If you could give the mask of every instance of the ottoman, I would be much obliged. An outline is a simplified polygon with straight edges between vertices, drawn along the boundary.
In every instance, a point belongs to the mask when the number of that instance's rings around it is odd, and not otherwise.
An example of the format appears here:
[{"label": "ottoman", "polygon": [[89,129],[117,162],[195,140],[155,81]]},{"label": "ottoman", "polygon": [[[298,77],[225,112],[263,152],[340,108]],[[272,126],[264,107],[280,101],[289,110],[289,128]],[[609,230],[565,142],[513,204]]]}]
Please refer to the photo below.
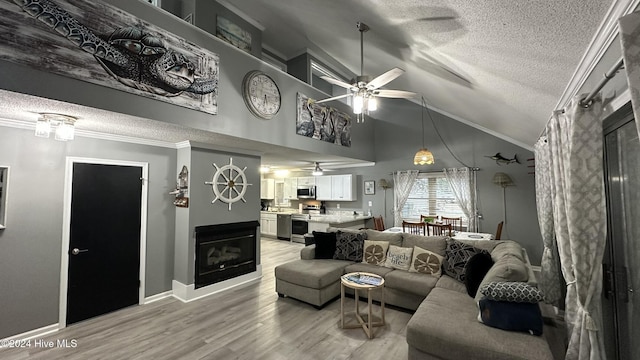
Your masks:
[{"label": "ottoman", "polygon": [[276,288],[278,295],[282,297],[287,296],[313,305],[317,308],[321,308],[327,303],[339,297],[340,295],[340,278],[344,273],[345,266],[354,263],[350,261],[326,259],[310,260],[304,260],[300,259],[280,265],[275,268]]}]

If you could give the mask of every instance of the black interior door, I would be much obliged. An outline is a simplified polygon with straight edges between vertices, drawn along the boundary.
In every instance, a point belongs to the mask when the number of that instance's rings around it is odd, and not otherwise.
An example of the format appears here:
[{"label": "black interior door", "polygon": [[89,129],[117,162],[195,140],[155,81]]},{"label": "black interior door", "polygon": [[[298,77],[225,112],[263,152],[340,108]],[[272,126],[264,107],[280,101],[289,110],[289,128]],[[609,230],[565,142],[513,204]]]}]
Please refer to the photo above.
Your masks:
[{"label": "black interior door", "polygon": [[142,167],[81,163],[74,163],[72,189],[67,298],[67,325],[139,303],[140,234],[141,224]]}]

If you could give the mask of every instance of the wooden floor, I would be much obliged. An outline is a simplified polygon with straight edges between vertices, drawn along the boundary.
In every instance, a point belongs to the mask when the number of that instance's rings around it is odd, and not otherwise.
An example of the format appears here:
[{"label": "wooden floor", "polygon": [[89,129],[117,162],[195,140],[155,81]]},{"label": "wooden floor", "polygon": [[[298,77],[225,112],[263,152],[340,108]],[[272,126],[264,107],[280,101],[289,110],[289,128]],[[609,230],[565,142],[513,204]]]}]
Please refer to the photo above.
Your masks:
[{"label": "wooden floor", "polygon": [[[73,325],[40,339],[56,343],[53,348],[36,348],[35,340],[31,340],[30,348],[20,349],[0,349],[0,359],[155,359],[301,359],[407,359],[405,328],[412,314],[387,307],[385,327],[375,329],[375,339],[368,340],[362,329],[339,329],[340,301],[334,301],[321,310],[289,298],[279,298],[275,291],[274,266],[298,258],[301,244],[263,238],[261,253],[263,276],[259,284],[228,291],[188,303],[171,298],[140,306],[136,306]],[[62,348],[57,346],[57,340],[77,341],[77,347]]]}]

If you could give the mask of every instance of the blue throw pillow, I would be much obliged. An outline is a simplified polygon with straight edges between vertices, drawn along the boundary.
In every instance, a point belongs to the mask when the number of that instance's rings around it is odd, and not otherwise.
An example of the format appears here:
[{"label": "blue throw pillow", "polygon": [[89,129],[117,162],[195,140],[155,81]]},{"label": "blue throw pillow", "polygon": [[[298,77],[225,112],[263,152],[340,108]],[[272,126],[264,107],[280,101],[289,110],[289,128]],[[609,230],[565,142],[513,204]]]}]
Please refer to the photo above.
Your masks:
[{"label": "blue throw pillow", "polygon": [[490,254],[486,253],[477,253],[469,259],[465,266],[465,275],[464,282],[468,293],[471,297],[475,297],[479,287],[488,271],[490,270],[494,263]]},{"label": "blue throw pillow", "polygon": [[479,302],[480,316],[483,323],[489,326],[505,330],[527,332],[534,335],[541,335],[543,331],[543,319],[538,303],[521,303],[489,300],[483,297]]}]

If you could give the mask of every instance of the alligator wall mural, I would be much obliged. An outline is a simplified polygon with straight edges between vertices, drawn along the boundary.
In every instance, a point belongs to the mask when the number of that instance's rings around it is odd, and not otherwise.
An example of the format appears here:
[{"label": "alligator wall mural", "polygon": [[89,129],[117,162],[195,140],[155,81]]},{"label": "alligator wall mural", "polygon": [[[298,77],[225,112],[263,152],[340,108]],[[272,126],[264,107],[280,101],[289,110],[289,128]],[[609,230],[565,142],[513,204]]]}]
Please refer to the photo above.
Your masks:
[{"label": "alligator wall mural", "polygon": [[217,113],[218,67],[219,59],[217,55],[139,19],[119,9],[100,1],[66,0],[0,0],[0,59],[28,65],[43,70],[126,91],[213,114]]}]

